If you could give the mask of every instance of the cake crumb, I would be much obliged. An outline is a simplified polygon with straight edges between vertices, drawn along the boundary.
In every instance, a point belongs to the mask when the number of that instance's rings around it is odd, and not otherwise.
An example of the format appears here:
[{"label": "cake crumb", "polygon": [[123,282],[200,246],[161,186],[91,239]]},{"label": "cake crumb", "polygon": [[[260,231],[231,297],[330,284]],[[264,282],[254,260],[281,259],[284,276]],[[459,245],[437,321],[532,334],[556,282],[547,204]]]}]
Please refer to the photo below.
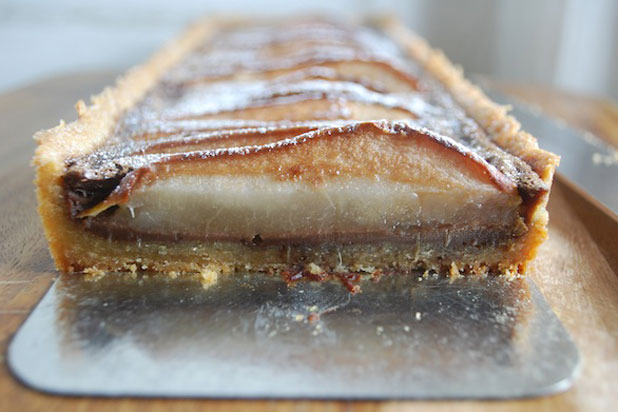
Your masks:
[{"label": "cake crumb", "polygon": [[[137,274],[138,266],[133,263],[124,262],[122,265],[123,270],[128,271],[128,275],[127,276],[132,279],[136,279],[137,278]],[[119,263],[116,259],[114,264],[119,265]]]},{"label": "cake crumb", "polygon": [[172,279],[176,279],[178,276],[178,272],[174,271],[170,271],[168,274],[168,276]]},{"label": "cake crumb", "polygon": [[208,289],[217,283],[218,277],[218,271],[214,270],[212,266],[208,265],[208,266],[202,268],[199,273],[200,275],[200,281],[204,289]]},{"label": "cake crumb", "polygon": [[324,273],[324,271],[321,267],[316,264],[312,262],[307,266],[307,268],[308,272],[314,275],[318,275]]},{"label": "cake crumb", "polygon": [[502,273],[507,280],[513,280],[517,278],[518,277],[518,273],[517,269],[511,266],[507,267],[509,268],[504,269]]},{"label": "cake crumb", "polygon": [[136,274],[137,270],[137,265],[135,264],[129,264],[131,265],[127,265],[126,267],[129,271],[132,277],[133,277],[133,274]]},{"label": "cake crumb", "polygon": [[415,317],[416,320],[419,321],[421,320],[422,316],[421,312],[416,312]]},{"label": "cake crumb", "polygon": [[450,280],[449,282],[451,283],[455,281],[457,279],[461,277],[460,271],[456,263],[454,262],[452,262],[450,266],[449,273]]},{"label": "cake crumb", "polygon": [[100,269],[95,266],[84,269],[85,279],[88,281],[97,281],[104,277],[106,274],[106,272]]},{"label": "cake crumb", "polygon": [[372,273],[377,269],[373,266],[366,266],[361,264],[357,264],[351,267],[354,272],[363,272],[368,273]]}]

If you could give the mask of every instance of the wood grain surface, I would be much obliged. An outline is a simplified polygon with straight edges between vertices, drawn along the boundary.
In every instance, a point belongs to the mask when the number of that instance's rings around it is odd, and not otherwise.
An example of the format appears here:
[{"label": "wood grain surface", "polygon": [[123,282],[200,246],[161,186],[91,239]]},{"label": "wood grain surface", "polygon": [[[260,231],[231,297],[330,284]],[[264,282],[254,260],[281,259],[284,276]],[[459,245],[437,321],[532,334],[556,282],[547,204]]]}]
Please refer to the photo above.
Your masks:
[{"label": "wood grain surface", "polygon": [[[553,309],[573,336],[581,352],[583,363],[581,373],[572,389],[565,393],[542,398],[506,401],[424,402],[351,402],[124,399],[75,398],[43,394],[24,387],[9,374],[4,357],[9,340],[56,276],[36,214],[32,171],[29,163],[34,146],[31,136],[34,131],[57,124],[59,119],[72,120],[74,116],[73,103],[99,91],[114,79],[112,73],[91,73],[58,77],[0,96],[0,199],[2,206],[0,221],[0,351],[0,411],[20,411],[41,410],[52,411],[85,410],[90,412],[105,411],[171,410],[186,411],[203,410],[302,411],[401,411],[410,409],[433,410],[618,410],[618,223],[594,207],[586,197],[569,188],[568,184],[558,179],[554,187],[550,202],[550,237],[542,247],[530,273]],[[613,102],[531,88],[509,86],[502,89],[521,98],[536,103],[553,116],[564,116],[565,121],[618,144],[618,112]]]}]

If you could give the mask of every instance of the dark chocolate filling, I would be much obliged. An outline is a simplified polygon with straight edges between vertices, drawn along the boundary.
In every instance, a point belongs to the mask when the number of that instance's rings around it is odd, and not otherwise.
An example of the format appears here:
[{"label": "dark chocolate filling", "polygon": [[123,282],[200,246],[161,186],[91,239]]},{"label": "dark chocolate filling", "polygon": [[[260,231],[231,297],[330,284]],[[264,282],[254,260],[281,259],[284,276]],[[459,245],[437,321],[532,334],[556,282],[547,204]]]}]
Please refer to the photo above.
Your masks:
[{"label": "dark chocolate filling", "polygon": [[136,231],[114,223],[109,219],[109,215],[99,215],[99,216],[83,219],[82,224],[86,230],[110,240],[134,241],[189,242],[201,241],[212,242],[236,242],[249,247],[258,248],[286,245],[357,244],[365,244],[389,242],[397,244],[404,243],[412,244],[420,242],[448,247],[480,247],[490,245],[495,246],[516,238],[522,234],[516,232],[513,226],[494,226],[466,228],[449,225],[432,225],[428,227],[414,227],[398,232],[379,231],[296,235],[298,234],[281,235],[274,237],[266,237],[258,233],[247,237],[241,237],[224,233],[200,233],[162,232],[155,229],[151,231]]}]

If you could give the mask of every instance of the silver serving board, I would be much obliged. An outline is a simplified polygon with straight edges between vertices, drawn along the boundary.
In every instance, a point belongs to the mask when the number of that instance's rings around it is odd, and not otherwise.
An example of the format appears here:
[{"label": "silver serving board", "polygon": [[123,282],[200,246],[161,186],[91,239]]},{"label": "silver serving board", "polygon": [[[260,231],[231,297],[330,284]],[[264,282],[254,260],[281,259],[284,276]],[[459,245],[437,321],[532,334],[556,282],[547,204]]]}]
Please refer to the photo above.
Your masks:
[{"label": "silver serving board", "polygon": [[205,290],[198,280],[151,277],[135,280],[123,275],[109,275],[95,282],[76,277],[59,277],[12,340],[8,352],[8,364],[16,377],[28,386],[54,394],[113,396],[242,398],[381,399],[406,398],[507,398],[540,396],[566,390],[571,384],[580,364],[577,348],[532,281],[490,278],[455,280],[415,276],[385,276],[378,282],[362,281],[362,293],[351,296],[340,283],[300,282],[291,287],[276,277],[239,275],[220,277],[219,281]]}]

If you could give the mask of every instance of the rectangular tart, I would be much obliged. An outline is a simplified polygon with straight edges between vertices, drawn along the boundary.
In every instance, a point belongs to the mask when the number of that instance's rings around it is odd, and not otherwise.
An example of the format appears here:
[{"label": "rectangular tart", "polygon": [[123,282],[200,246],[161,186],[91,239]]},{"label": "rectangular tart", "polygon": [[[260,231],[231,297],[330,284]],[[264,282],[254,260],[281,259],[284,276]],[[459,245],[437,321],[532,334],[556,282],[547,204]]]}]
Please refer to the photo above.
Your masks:
[{"label": "rectangular tart", "polygon": [[539,149],[535,138],[522,131],[517,121],[468,82],[440,51],[435,51],[393,19],[384,19],[359,25],[315,18],[297,18],[277,21],[209,20],[197,23],[145,64],[129,71],[115,86],[92,98],[91,106],[77,102],[78,121],[36,133],[38,145],[34,159],[39,211],[55,264],[62,272],[105,271],[155,271],[173,274],[230,271],[322,274],[430,270],[450,274],[523,273],[546,235],[546,205],[558,156]]}]

